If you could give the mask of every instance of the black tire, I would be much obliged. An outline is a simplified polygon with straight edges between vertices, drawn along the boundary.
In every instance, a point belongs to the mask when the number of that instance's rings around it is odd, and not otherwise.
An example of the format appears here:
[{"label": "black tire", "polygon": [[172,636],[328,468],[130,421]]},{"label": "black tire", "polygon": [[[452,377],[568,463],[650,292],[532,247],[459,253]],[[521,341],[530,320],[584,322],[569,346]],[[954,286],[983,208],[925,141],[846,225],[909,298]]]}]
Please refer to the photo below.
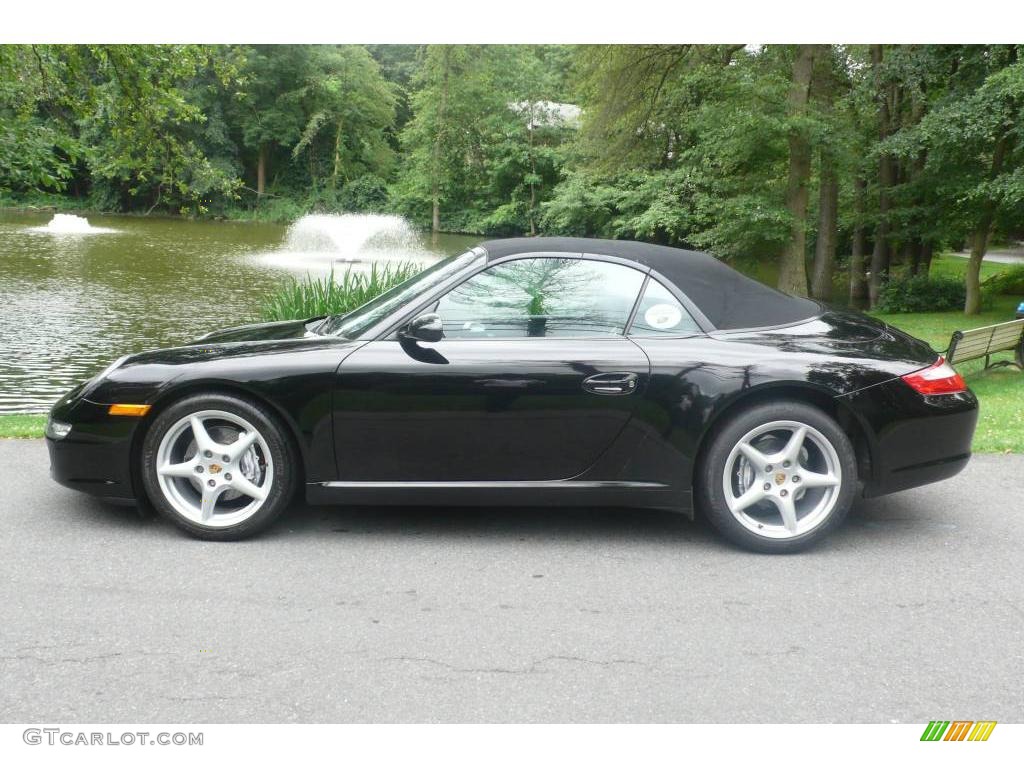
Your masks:
[{"label": "black tire", "polygon": [[[801,402],[781,400],[754,406],[731,417],[716,430],[700,464],[695,491],[698,507],[717,531],[734,544],[752,551],[764,553],[791,553],[804,550],[822,540],[841,524],[852,504],[858,484],[856,455],[849,438],[835,420],[819,409]],[[784,533],[790,538],[772,538],[755,532],[730,511],[726,493],[726,464],[742,439],[752,432],[773,422],[796,422],[810,427],[832,445],[842,474],[833,492],[834,503],[829,511],[820,514],[814,527],[802,533],[794,534]],[[790,484],[795,478],[798,482],[800,469],[786,470],[776,467],[779,475],[794,473],[780,482],[780,488],[800,488]],[[765,491],[770,484],[772,494],[785,492],[774,487],[772,472],[761,478]],[[775,503],[767,499],[755,508],[771,512]]]},{"label": "black tire", "polygon": [[[250,537],[266,529],[286,509],[294,494],[296,470],[294,450],[278,420],[267,408],[254,401],[237,396],[218,394],[196,394],[179,400],[160,412],[147,430],[142,446],[140,471],[147,495],[158,513],[189,534],[200,539],[218,541],[233,541]],[[166,433],[184,418],[203,411],[219,411],[234,415],[250,423],[257,430],[265,445],[272,463],[272,471],[267,471],[269,490],[258,509],[245,519],[235,524],[218,526],[204,525],[185,516],[169,501],[161,487],[156,465],[159,447]]]}]

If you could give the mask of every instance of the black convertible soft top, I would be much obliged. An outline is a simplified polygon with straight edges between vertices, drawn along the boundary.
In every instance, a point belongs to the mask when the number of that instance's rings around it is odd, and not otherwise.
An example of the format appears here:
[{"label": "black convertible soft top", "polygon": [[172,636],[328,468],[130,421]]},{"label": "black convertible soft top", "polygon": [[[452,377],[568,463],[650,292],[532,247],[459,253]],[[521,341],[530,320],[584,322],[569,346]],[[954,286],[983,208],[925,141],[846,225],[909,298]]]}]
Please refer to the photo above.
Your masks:
[{"label": "black convertible soft top", "polygon": [[717,329],[729,330],[788,324],[811,318],[820,313],[821,307],[816,302],[782,293],[738,272],[707,253],[632,241],[560,237],[514,238],[486,241],[479,246],[492,258],[531,253],[585,253],[622,258],[653,269],[669,280],[693,302]]}]

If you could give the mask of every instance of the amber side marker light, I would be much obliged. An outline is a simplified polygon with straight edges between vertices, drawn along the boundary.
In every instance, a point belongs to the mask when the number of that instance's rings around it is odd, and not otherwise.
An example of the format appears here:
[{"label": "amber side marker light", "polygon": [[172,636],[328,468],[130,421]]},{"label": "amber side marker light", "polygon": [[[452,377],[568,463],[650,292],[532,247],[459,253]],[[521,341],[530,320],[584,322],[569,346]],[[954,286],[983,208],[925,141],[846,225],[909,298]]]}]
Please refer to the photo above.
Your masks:
[{"label": "amber side marker light", "polygon": [[965,391],[967,387],[961,376],[941,355],[933,365],[913,373],[902,376],[902,380],[919,393],[926,396],[937,395],[953,394]]},{"label": "amber side marker light", "polygon": [[146,415],[149,411],[151,406],[147,404],[111,404],[108,409],[108,414],[114,416],[126,416],[141,417]]}]

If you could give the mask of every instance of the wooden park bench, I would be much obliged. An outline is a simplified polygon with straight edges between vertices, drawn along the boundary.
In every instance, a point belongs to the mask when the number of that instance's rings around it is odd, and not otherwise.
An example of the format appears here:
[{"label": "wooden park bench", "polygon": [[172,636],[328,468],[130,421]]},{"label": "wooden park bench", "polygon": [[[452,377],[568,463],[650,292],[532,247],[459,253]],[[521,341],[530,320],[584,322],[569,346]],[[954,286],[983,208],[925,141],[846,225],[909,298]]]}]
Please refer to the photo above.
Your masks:
[{"label": "wooden park bench", "polygon": [[[1008,365],[1012,365],[1024,370],[1024,318],[1016,320],[962,331],[958,330],[953,333],[945,358],[953,365],[970,360],[985,358],[985,369]],[[1012,350],[1016,352],[1016,361],[1002,360],[992,363],[991,357],[994,353]]]}]

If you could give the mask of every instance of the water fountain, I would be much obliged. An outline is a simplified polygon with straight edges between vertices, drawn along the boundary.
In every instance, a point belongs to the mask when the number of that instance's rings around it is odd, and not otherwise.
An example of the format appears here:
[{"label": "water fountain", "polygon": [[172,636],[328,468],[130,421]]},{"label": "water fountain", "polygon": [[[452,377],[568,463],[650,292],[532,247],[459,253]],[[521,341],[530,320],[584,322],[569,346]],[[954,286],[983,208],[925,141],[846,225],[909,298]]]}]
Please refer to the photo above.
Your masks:
[{"label": "water fountain", "polygon": [[415,262],[427,264],[436,260],[437,256],[425,247],[420,237],[405,219],[396,215],[372,214],[311,214],[303,217],[290,226],[281,249],[266,256],[267,260],[274,265],[296,270],[324,273],[331,270],[338,271],[350,268],[361,269],[373,263],[400,262]]},{"label": "water fountain", "polygon": [[30,228],[30,231],[41,233],[59,235],[84,235],[113,233],[118,230],[102,227],[95,227],[90,224],[87,218],[72,214],[55,213],[48,224]]}]

